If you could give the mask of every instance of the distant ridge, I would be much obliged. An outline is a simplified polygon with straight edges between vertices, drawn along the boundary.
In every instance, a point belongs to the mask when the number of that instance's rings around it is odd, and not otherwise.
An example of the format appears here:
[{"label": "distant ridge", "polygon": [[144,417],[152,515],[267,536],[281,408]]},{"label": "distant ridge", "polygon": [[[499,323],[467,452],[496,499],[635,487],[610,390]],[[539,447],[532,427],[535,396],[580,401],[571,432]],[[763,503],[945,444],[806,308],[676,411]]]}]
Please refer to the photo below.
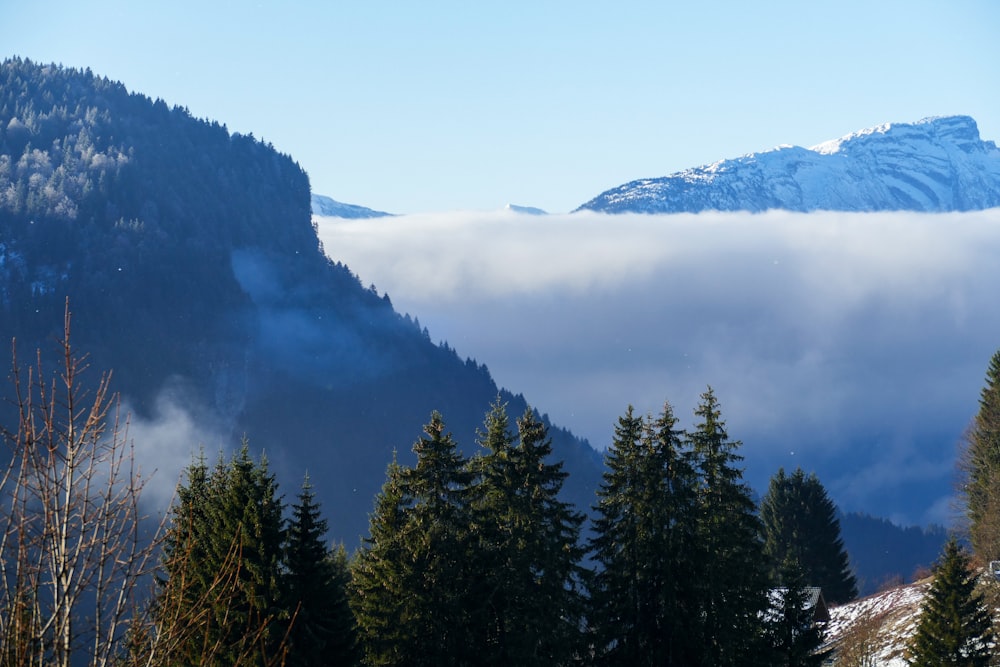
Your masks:
[{"label": "distant ridge", "polygon": [[540,208],[510,204],[506,204],[505,210],[513,212],[513,213],[531,215],[548,215],[547,211]]},{"label": "distant ridge", "polygon": [[343,203],[323,195],[311,194],[311,208],[314,215],[352,219],[387,217],[395,214],[374,210],[366,207]]},{"label": "distant ridge", "polygon": [[828,210],[862,212],[900,210],[932,212],[980,210],[1000,206],[1000,152],[994,142],[981,140],[976,122],[969,116],[932,117],[913,123],[891,123],[863,130],[808,148],[786,145],[769,150],[686,170],[665,177],[636,180],[604,192],[576,209],[613,213],[657,213],[698,212],[708,210],[761,212],[772,208],[799,211]]}]

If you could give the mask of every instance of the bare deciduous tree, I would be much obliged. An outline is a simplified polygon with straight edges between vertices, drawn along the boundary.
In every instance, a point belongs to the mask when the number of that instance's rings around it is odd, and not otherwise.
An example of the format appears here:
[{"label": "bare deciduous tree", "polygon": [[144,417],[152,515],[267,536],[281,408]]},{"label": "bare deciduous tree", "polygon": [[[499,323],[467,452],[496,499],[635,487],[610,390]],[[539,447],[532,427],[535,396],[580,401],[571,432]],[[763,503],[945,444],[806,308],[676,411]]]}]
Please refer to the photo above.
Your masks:
[{"label": "bare deciduous tree", "polygon": [[62,666],[83,663],[96,667],[112,664],[135,604],[140,581],[151,562],[158,530],[154,525],[147,535],[138,504],[143,484],[117,398],[109,394],[109,374],[88,389],[80,376],[87,368],[86,357],[77,357],[70,343],[70,312],[67,304],[58,373],[47,375],[39,352],[36,363],[25,370],[18,366],[15,344],[12,379],[16,427],[0,426],[6,460],[0,481],[0,664]]},{"label": "bare deciduous tree", "polygon": [[888,612],[868,610],[854,621],[835,647],[835,657],[833,664],[837,667],[876,667],[879,663],[879,651],[881,647],[880,632],[887,616]]}]

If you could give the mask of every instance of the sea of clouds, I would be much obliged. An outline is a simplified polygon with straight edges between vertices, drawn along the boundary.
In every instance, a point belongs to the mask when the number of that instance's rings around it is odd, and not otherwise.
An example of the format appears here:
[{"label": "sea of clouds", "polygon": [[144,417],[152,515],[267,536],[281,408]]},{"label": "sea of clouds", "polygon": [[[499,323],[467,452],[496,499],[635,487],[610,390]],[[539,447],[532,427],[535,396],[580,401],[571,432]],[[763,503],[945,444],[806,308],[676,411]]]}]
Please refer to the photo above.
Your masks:
[{"label": "sea of clouds", "polygon": [[1000,344],[1000,210],[951,214],[875,213],[709,213],[660,216],[581,213],[532,217],[511,212],[455,212],[352,221],[315,218],[327,254],[388,295],[398,311],[418,318],[435,340],[446,341],[460,354],[486,364],[499,385],[524,394],[532,405],[601,450],[610,443],[616,418],[631,404],[639,411],[656,413],[669,400],[685,428],[694,425],[693,409],[708,384],[718,395],[731,438],[742,441],[748,480],[760,492],[778,466],[816,471],[841,507],[889,516],[901,522],[950,522],[953,517],[956,449],[976,409],[987,363]]}]

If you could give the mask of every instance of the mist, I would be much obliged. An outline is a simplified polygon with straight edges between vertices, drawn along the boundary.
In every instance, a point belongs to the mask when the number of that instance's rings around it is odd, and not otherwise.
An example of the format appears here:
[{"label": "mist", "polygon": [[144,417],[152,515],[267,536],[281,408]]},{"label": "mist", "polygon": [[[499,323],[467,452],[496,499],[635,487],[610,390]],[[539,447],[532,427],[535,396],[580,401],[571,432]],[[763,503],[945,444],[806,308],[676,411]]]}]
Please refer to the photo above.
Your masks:
[{"label": "mist", "polygon": [[871,512],[904,523],[951,523],[954,512],[954,462],[961,435],[976,411],[988,359],[1000,345],[1000,311],[995,294],[1000,280],[1000,210],[957,214],[878,213],[619,215],[590,214],[526,216],[510,212],[458,212],[351,221],[316,217],[325,252],[389,295],[396,309],[418,318],[434,338],[487,365],[499,385],[524,395],[532,405],[601,450],[610,444],[615,421],[631,403],[639,412],[657,413],[668,400],[686,428],[701,394],[710,384],[719,398],[731,438],[742,441],[748,481],[761,493],[778,466],[816,471],[842,509]]},{"label": "mist", "polygon": [[227,458],[231,455],[231,437],[218,419],[186,405],[182,388],[168,384],[158,395],[150,415],[143,416],[131,407],[127,399],[123,399],[120,413],[123,419],[127,419],[127,430],[122,433],[126,443],[133,447],[138,476],[143,485],[141,498],[145,511],[158,514],[168,511],[174,501],[178,484],[185,481],[184,472],[199,456],[204,455],[207,464],[212,467],[220,457]]}]

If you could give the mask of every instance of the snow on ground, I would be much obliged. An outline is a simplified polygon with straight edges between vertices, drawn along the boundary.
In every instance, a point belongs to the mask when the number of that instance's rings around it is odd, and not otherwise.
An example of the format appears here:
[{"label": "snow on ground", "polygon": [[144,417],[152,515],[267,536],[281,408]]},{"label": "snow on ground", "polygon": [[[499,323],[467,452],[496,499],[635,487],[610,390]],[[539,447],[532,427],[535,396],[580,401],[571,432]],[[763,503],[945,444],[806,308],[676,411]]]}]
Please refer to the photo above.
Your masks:
[{"label": "snow on ground", "polygon": [[848,664],[870,664],[882,667],[905,667],[907,663],[905,659],[906,645],[916,630],[921,605],[925,594],[930,584],[930,579],[891,589],[830,609],[831,619],[826,628],[824,648],[835,648]]}]

